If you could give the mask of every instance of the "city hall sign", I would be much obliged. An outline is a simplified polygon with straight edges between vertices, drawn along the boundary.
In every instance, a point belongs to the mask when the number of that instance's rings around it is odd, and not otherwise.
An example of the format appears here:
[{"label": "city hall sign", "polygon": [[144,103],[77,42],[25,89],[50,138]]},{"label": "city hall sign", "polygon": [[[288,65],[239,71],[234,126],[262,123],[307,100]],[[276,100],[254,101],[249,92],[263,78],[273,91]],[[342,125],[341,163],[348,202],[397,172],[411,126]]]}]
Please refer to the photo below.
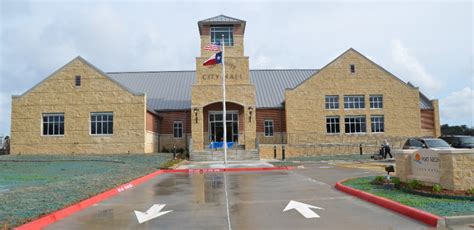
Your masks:
[{"label": "city hall sign", "polygon": [[[220,79],[221,74],[205,74],[203,75],[202,76],[202,80],[207,81],[217,80]],[[226,80],[241,80],[243,79],[242,74],[238,74],[230,73],[231,74],[226,74]]]}]

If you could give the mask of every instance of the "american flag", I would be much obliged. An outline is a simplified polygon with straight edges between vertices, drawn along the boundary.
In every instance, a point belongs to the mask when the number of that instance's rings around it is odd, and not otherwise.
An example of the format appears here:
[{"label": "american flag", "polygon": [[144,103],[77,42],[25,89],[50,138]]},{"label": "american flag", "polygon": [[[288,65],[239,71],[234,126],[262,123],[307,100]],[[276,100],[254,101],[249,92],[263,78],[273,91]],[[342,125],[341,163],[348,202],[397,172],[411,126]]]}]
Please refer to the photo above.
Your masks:
[{"label": "american flag", "polygon": [[215,51],[220,51],[220,43],[218,42],[216,43],[212,43],[208,45],[204,48],[204,50]]}]

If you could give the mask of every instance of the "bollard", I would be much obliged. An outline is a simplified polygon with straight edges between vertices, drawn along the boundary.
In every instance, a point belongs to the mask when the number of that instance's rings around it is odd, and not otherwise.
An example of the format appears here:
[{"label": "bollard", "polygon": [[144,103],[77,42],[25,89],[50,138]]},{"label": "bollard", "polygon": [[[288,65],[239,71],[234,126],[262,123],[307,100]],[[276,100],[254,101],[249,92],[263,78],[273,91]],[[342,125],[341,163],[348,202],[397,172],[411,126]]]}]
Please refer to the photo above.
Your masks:
[{"label": "bollard", "polygon": [[363,143],[359,144],[360,155],[363,155],[363,151],[362,144]]},{"label": "bollard", "polygon": [[277,148],[275,144],[274,146],[274,159],[278,158],[277,157]]},{"label": "bollard", "polygon": [[176,159],[176,147],[174,144],[173,149],[173,159]]},{"label": "bollard", "polygon": [[285,145],[282,145],[282,159],[284,162],[285,158]]}]

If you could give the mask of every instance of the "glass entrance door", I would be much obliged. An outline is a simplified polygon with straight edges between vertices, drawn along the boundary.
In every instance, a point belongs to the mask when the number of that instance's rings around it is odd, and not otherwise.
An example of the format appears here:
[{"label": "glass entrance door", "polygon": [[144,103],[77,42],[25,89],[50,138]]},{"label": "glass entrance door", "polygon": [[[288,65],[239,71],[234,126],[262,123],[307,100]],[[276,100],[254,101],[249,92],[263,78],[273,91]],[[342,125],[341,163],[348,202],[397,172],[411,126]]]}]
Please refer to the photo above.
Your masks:
[{"label": "glass entrance door", "polygon": [[[222,112],[218,111],[216,112],[209,112],[209,134],[210,142],[223,142],[223,116]],[[227,118],[226,120],[227,132],[227,142],[238,142],[238,111],[230,111],[226,113]]]}]

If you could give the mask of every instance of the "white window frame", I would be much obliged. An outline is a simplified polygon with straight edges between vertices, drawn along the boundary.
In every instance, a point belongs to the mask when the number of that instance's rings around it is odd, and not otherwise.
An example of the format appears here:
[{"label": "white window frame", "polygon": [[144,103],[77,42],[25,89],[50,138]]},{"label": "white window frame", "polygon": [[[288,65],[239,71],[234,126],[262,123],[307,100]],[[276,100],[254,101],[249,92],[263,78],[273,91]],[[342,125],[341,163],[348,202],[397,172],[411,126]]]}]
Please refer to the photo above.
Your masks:
[{"label": "white window frame", "polygon": [[384,117],[383,115],[375,115],[371,116],[371,132],[374,133],[384,133],[385,130]]},{"label": "white window frame", "polygon": [[[338,116],[327,116],[326,119],[326,134],[339,134],[340,132],[340,117]],[[328,124],[329,126],[329,131],[328,128]]]},{"label": "white window frame", "polygon": [[[274,135],[274,121],[270,119],[265,119],[264,122],[264,136],[267,137],[273,137]],[[267,130],[268,128],[268,132],[267,134]]]},{"label": "white window frame", "polygon": [[325,108],[328,110],[335,110],[339,109],[339,96],[337,95],[326,95],[325,98]]},{"label": "white window frame", "polygon": [[178,139],[182,139],[184,135],[183,134],[183,122],[181,121],[173,121],[173,138]]},{"label": "white window frame", "polygon": [[[364,134],[367,132],[366,121],[366,117],[364,116],[346,116],[344,120],[344,130],[346,134]],[[353,125],[355,126],[355,130],[353,133],[351,130],[351,125]],[[349,120],[349,121],[346,119],[354,119],[354,121]],[[359,126],[359,130],[357,130],[357,126]],[[349,129],[347,129],[347,127],[349,124]]]},{"label": "white window frame", "polygon": [[[58,137],[59,136],[64,136],[65,130],[65,118],[64,113],[42,113],[41,126],[41,136],[49,137],[50,136],[54,137],[54,136]],[[46,121],[47,126],[47,130],[49,130],[49,126],[52,125],[53,127],[53,134],[48,134],[50,133],[44,134],[44,127],[45,123],[44,118],[47,117],[48,117],[48,121]],[[58,134],[54,134],[55,132],[55,128],[54,128],[56,123],[60,124],[59,125],[58,130],[59,128]],[[49,117],[54,117],[59,117],[59,121],[54,121],[54,118],[53,119],[53,121],[49,121]],[[62,134],[60,133],[61,129],[61,124],[63,133]],[[61,122],[61,117],[63,118]]]},{"label": "white window frame", "polygon": [[[90,132],[89,132],[91,136],[112,136],[114,132],[114,113],[112,112],[91,112],[89,117],[90,121],[89,122],[89,126]],[[110,133],[108,133],[108,129],[105,130],[106,132],[104,133],[104,124],[108,124],[107,125],[108,128],[110,121],[112,124],[112,132]],[[99,120],[97,120],[98,117],[96,117],[96,120],[94,122],[92,116],[97,116],[101,116],[100,122]],[[98,133],[98,132],[97,128],[99,123],[101,124],[101,133]],[[95,123],[95,128],[96,133],[93,133],[93,131],[92,124]],[[107,116],[107,120],[102,120],[102,116],[105,115]],[[112,117],[111,121],[108,116],[110,116]]]},{"label": "white window frame", "polygon": [[370,108],[373,109],[382,109],[383,107],[383,95],[371,95],[369,96],[369,100]]},{"label": "white window frame", "polygon": [[365,109],[365,96],[363,95],[345,95],[344,98],[344,109],[348,110],[355,109]]},{"label": "white window frame", "polygon": [[[228,41],[227,39],[226,41],[224,37],[224,44],[220,44],[223,45],[230,47],[234,46],[234,27],[232,26],[211,26],[210,29],[210,37],[211,43],[213,43],[214,44],[218,42],[222,42],[222,37],[216,38],[214,36],[214,41],[213,38],[213,33],[222,33],[220,32],[227,33],[229,37]],[[226,28],[230,28],[230,31],[215,31],[217,30],[228,29]]]}]

